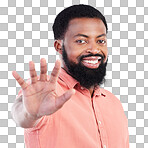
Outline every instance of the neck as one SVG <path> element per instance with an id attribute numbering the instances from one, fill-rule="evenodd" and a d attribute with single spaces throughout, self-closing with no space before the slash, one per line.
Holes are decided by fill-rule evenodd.
<path id="1" fill-rule="evenodd" d="M 93 96 L 95 87 L 94 86 L 88 89 L 90 93 L 92 99 Z"/>

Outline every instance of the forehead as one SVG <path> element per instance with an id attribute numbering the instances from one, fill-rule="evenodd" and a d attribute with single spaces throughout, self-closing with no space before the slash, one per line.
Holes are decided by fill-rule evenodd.
<path id="1" fill-rule="evenodd" d="M 94 34 L 95 35 L 106 34 L 106 28 L 102 20 L 101 20 L 97 18 L 74 18 L 76 19 L 72 19 L 69 23 L 68 28 L 65 35 L 67 34 L 68 35 L 74 35 L 80 33 L 88 35 Z"/>

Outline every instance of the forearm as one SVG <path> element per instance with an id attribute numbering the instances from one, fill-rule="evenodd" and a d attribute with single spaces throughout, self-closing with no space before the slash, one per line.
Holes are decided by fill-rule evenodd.
<path id="1" fill-rule="evenodd" d="M 31 128 L 35 126 L 37 122 L 37 119 L 32 118 L 34 117 L 29 116 L 29 115 L 25 110 L 23 105 L 22 96 L 20 96 L 20 97 L 16 99 L 12 107 L 12 111 L 11 111 L 13 119 L 16 123 L 18 125 L 24 128 Z"/>

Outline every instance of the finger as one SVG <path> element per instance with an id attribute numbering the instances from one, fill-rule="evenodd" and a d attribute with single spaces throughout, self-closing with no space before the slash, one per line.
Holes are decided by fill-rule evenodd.
<path id="1" fill-rule="evenodd" d="M 47 64 L 45 59 L 43 57 L 40 61 L 40 80 L 42 81 L 46 81 L 47 79 Z"/>
<path id="2" fill-rule="evenodd" d="M 50 80 L 48 80 L 52 83 L 56 83 L 56 81 L 57 81 L 60 70 L 61 64 L 60 60 L 57 60 L 53 69 L 51 73 Z"/>
<path id="3" fill-rule="evenodd" d="M 69 100 L 72 96 L 73 95 L 75 94 L 75 90 L 73 89 L 71 89 L 69 90 L 61 96 L 57 98 L 55 104 L 56 102 L 56 108 L 59 109 L 63 106 L 65 102 Z"/>
<path id="4" fill-rule="evenodd" d="M 35 65 L 34 62 L 30 61 L 29 63 L 29 67 L 31 80 L 32 83 L 36 83 L 37 81 L 37 74 L 35 69 Z"/>
<path id="5" fill-rule="evenodd" d="M 24 89 L 28 86 L 26 82 L 22 79 L 16 71 L 13 71 L 12 73 L 13 77 L 14 77 L 21 87 L 23 89 Z"/>

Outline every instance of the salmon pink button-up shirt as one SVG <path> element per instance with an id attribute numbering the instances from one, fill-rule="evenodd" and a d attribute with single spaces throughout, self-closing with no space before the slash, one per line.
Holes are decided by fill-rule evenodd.
<path id="1" fill-rule="evenodd" d="M 57 85 L 57 91 L 58 95 L 62 95 L 66 91 L 71 88 L 74 88 L 76 91 L 75 95 L 72 96 L 70 100 L 65 103 L 63 107 L 53 114 L 49 116 L 42 117 L 38 124 L 34 128 L 26 129 L 24 135 L 26 148 L 129 148 L 129 143 L 128 124 L 127 119 L 125 115 L 121 104 L 119 100 L 111 93 L 103 89 L 98 87 L 94 92 L 93 98 L 91 97 L 89 92 L 86 88 L 81 87 L 79 83 L 62 69 L 61 70 Z"/>

